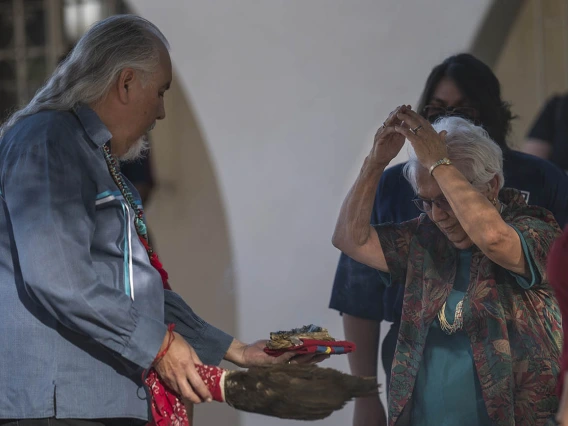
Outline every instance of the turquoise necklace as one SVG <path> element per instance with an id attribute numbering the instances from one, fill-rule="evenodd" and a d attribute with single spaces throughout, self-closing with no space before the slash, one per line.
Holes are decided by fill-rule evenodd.
<path id="1" fill-rule="evenodd" d="M 147 228 L 144 221 L 144 213 L 142 208 L 135 202 L 134 197 L 123 177 L 119 169 L 118 163 L 111 153 L 107 143 L 103 147 L 104 156 L 110 173 L 115 183 L 118 187 L 125 200 L 126 200 L 135 213 L 135 217 L 134 221 L 136 230 L 138 235 L 148 241 Z M 153 252 L 152 247 L 149 247 L 148 251 L 149 257 Z"/>
<path id="2" fill-rule="evenodd" d="M 136 230 L 140 240 L 145 248 L 151 264 L 160 274 L 164 288 L 171 291 L 168 281 L 168 275 L 158 257 L 150 245 L 146 225 L 144 221 L 144 213 L 142 208 L 136 203 L 133 196 L 120 171 L 118 163 L 111 153 L 109 144 L 104 144 L 103 149 L 104 157 L 111 175 L 115 183 L 123 196 L 135 213 L 134 221 Z"/>

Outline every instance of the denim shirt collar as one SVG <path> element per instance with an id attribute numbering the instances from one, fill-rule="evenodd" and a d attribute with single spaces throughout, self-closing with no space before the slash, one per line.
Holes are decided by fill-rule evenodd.
<path id="1" fill-rule="evenodd" d="M 80 104 L 73 109 L 78 118 L 82 126 L 92 142 L 101 147 L 106 143 L 112 139 L 112 135 L 108 129 L 101 120 L 95 111 L 88 106 L 83 104 Z"/>

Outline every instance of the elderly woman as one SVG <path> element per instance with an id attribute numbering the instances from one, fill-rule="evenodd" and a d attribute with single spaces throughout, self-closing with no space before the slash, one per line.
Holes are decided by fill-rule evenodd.
<path id="1" fill-rule="evenodd" d="M 546 279 L 545 262 L 548 249 L 561 230 L 552 215 L 541 207 L 527 206 L 518 190 L 503 189 L 502 152 L 483 129 L 462 118 L 450 117 L 439 120 L 434 126 L 405 105 L 396 109 L 377 132 L 374 145 L 342 207 L 333 238 L 333 244 L 353 259 L 390 274 L 391 281 L 405 283 L 402 319 L 393 366 L 389 396 L 389 425 L 543 425 L 553 417 L 558 404 L 555 389 L 561 345 L 561 322 L 558 307 Z M 406 137 L 414 150 L 404 171 L 416 194 L 414 202 L 424 214 L 414 220 L 399 224 L 369 225 L 375 190 L 383 171 L 404 145 Z"/>

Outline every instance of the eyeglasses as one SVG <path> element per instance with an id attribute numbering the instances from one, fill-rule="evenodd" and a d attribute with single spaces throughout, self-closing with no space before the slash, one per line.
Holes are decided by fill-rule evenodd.
<path id="1" fill-rule="evenodd" d="M 442 197 L 436 199 L 428 200 L 418 197 L 417 197 L 412 200 L 418 209 L 423 212 L 428 212 L 432 211 L 432 204 L 434 204 L 440 209 L 444 211 L 451 211 L 452 209 L 449 203 L 446 198 Z"/>
<path id="2" fill-rule="evenodd" d="M 469 107 L 445 107 L 433 105 L 426 105 L 423 110 L 423 116 L 430 122 L 435 122 L 438 118 L 446 116 L 457 116 L 468 119 L 473 121 L 477 118 L 478 114 L 477 108 Z"/>

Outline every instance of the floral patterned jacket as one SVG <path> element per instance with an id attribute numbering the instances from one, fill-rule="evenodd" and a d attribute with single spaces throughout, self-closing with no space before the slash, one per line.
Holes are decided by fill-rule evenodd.
<path id="1" fill-rule="evenodd" d="M 489 416 L 495 425 L 543 425 L 555 414 L 558 403 L 555 391 L 562 345 L 561 320 L 560 311 L 546 277 L 546 256 L 553 241 L 561 232 L 551 212 L 536 206 L 527 206 L 519 191 L 512 189 L 503 189 L 499 197 L 507 206 L 502 213 L 503 219 L 524 237 L 535 268 L 541 280 L 529 289 L 523 289 L 512 274 L 489 259 L 477 247 L 473 247 L 469 287 L 463 303 L 464 327 L 470 338 L 474 361 Z M 403 425 L 410 409 L 413 390 L 429 328 L 450 292 L 455 278 L 458 252 L 425 214 L 418 218 L 401 224 L 383 224 L 375 227 L 394 283 L 405 283 L 402 318 L 392 371 L 389 399 L 389 425 Z"/>

